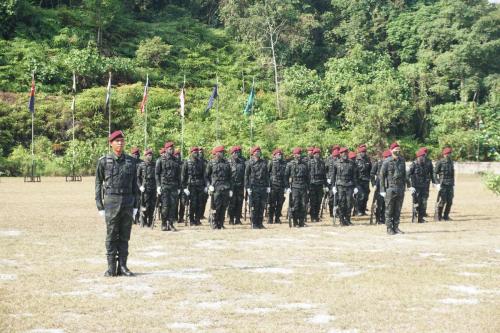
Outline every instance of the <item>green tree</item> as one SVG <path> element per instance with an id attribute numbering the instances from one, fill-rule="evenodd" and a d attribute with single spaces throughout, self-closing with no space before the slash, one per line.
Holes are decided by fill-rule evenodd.
<path id="1" fill-rule="evenodd" d="M 163 42 L 161 38 L 157 36 L 141 41 L 138 48 L 136 52 L 136 58 L 139 65 L 147 67 L 158 67 L 163 64 L 167 63 L 167 58 L 171 50 L 172 46 Z"/>

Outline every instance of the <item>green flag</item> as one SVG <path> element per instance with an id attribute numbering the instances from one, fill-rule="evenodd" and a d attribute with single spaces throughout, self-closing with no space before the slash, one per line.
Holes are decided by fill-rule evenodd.
<path id="1" fill-rule="evenodd" d="M 250 115 L 252 111 L 252 107 L 254 102 L 255 96 L 255 91 L 253 85 L 252 86 L 251 91 L 248 98 L 244 111 L 244 115 Z"/>

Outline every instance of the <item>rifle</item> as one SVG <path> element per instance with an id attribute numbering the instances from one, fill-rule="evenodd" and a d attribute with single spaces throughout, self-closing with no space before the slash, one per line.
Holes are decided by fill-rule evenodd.
<path id="1" fill-rule="evenodd" d="M 291 210 L 292 202 L 292 195 L 290 191 L 289 195 L 288 204 L 287 216 L 289 227 L 290 228 L 292 228 L 293 227 L 292 222 L 292 214 Z"/>
<path id="2" fill-rule="evenodd" d="M 309 222 L 308 221 L 308 216 L 307 218 L 309 211 L 308 213 L 309 207 L 309 192 L 307 188 L 306 191 L 306 204 L 305 211 L 306 209 L 305 219 L 305 223 Z"/>
<path id="3" fill-rule="evenodd" d="M 376 216 L 376 212 L 378 208 L 377 196 L 380 195 L 376 190 L 375 192 L 372 201 L 371 207 L 370 210 L 370 225 L 373 224 L 377 224 L 378 222 L 379 221 L 375 221 L 375 223 L 374 223 L 373 218 L 375 214 Z"/>
<path id="4" fill-rule="evenodd" d="M 209 224 L 213 230 L 214 229 L 217 228 L 216 227 L 214 219 L 215 218 L 214 213 L 214 201 L 212 192 L 208 191 L 209 200 L 210 202 L 209 216 L 208 218 Z"/>
<path id="5" fill-rule="evenodd" d="M 160 195 L 157 194 L 156 199 L 155 205 L 155 209 L 153 213 L 153 220 L 151 228 L 154 229 L 155 223 L 155 222 L 157 219 L 161 221 L 161 202 Z"/>
<path id="6" fill-rule="evenodd" d="M 321 206 L 320 217 L 322 220 L 323 216 L 323 212 L 326 207 L 327 202 L 329 194 L 329 192 L 325 192 L 325 194 L 324 194 Z"/>
<path id="7" fill-rule="evenodd" d="M 412 194 L 412 217 L 411 222 L 414 223 L 417 215 L 418 203 L 418 195 L 416 192 Z"/>
<path id="8" fill-rule="evenodd" d="M 244 221 L 248 220 L 247 219 L 247 210 L 248 206 L 247 208 L 248 198 L 248 193 L 246 189 L 245 190 L 244 207 Z"/>
<path id="9" fill-rule="evenodd" d="M 336 206 L 336 194 L 334 191 L 333 198 L 333 216 L 332 218 L 334 227 L 336 224 L 336 214 L 338 206 Z"/>
<path id="10" fill-rule="evenodd" d="M 145 226 L 146 217 L 145 214 L 146 210 L 145 203 L 145 192 L 141 192 L 140 199 L 140 218 L 139 216 L 140 222 L 140 226 L 143 227 Z"/>
<path id="11" fill-rule="evenodd" d="M 190 206 L 190 201 L 189 196 L 185 195 L 184 198 L 184 207 L 185 211 L 184 214 L 184 218 L 185 226 L 187 226 L 188 224 L 189 214 Z M 191 225 L 190 223 L 189 224 L 190 225 Z"/>

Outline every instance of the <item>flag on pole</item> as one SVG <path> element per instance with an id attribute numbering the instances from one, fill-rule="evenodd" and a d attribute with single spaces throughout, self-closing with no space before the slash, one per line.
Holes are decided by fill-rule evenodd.
<path id="1" fill-rule="evenodd" d="M 111 95 L 111 73 L 109 76 L 109 81 L 108 81 L 106 97 L 105 106 L 105 111 L 107 111 L 109 110 Z"/>
<path id="2" fill-rule="evenodd" d="M 74 71 L 73 74 L 73 78 L 72 93 L 75 94 L 76 94 L 76 75 Z"/>
<path id="3" fill-rule="evenodd" d="M 184 86 L 181 90 L 179 97 L 180 101 L 180 113 L 181 117 L 184 117 L 185 113 L 185 93 Z"/>
<path id="4" fill-rule="evenodd" d="M 255 90 L 253 84 L 249 95 L 247 101 L 246 105 L 243 112 L 245 116 L 246 115 L 250 115 L 251 113 L 255 97 Z"/>
<path id="5" fill-rule="evenodd" d="M 28 107 L 30 112 L 33 113 L 35 112 L 35 84 L 34 73 L 32 76 L 32 82 L 31 86 L 29 103 Z"/>
<path id="6" fill-rule="evenodd" d="M 149 79 L 147 75 L 147 77 L 146 84 L 145 84 L 142 101 L 141 104 L 141 113 L 143 113 L 145 112 L 145 108 L 147 103 L 148 95 L 148 91 Z"/>
<path id="7" fill-rule="evenodd" d="M 215 98 L 216 99 L 218 95 L 218 88 L 215 84 L 211 95 L 207 106 L 205 110 L 205 114 L 206 113 L 212 108 Z"/>

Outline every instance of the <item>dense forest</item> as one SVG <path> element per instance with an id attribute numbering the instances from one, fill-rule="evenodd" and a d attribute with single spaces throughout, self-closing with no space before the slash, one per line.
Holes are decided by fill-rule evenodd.
<path id="1" fill-rule="evenodd" d="M 407 158 L 412 159 L 417 148 L 426 144 L 435 159 L 443 146 L 453 146 L 456 159 L 500 161 L 500 6 L 484 0 L 121 0 L 7 0 L 0 3 L 0 172 L 9 175 L 23 174 L 31 163 L 31 115 L 28 104 L 33 71 L 36 83 L 35 122 L 35 156 L 40 171 L 45 174 L 65 174 L 74 157 L 80 173 L 91 174 L 97 158 L 107 150 L 108 116 L 105 103 L 108 72 L 112 74 L 111 112 L 113 129 L 124 129 L 129 146 L 144 147 L 145 116 L 140 110 L 146 76 L 150 84 L 147 112 L 148 145 L 157 151 L 167 139 L 181 146 L 180 90 L 185 87 L 184 153 L 193 145 L 211 147 L 219 142 L 229 146 L 239 144 L 246 148 L 258 143 L 267 153 L 278 146 L 289 152 L 293 146 L 320 146 L 325 153 L 332 144 L 346 145 L 352 149 L 365 142 L 374 155 L 394 140 L 399 141 Z M 72 85 L 73 71 L 76 75 L 75 138 L 72 142 Z M 255 89 L 255 98 L 251 115 L 245 114 L 244 109 L 253 84 Z M 218 102 L 206 113 L 206 106 L 216 82 L 218 86 Z"/>

